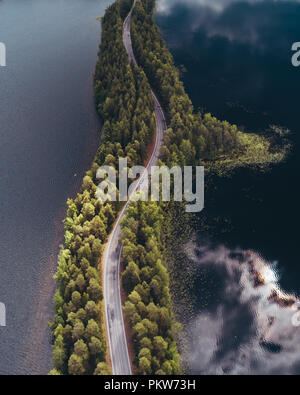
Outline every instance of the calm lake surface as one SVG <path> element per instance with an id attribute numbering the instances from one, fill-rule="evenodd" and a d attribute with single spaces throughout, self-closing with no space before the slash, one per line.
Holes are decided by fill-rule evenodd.
<path id="1" fill-rule="evenodd" d="M 159 10 L 156 16 L 157 21 L 179 68 L 183 71 L 182 78 L 195 107 L 243 127 L 247 131 L 263 132 L 272 124 L 290 128 L 293 150 L 286 163 L 274 167 L 271 172 L 264 174 L 245 170 L 237 172 L 232 178 L 217 181 L 215 193 L 206 197 L 206 212 L 229 220 L 228 232 L 208 240 L 199 232 L 194 244 L 189 246 L 190 260 L 199 267 L 193 288 L 197 297 L 198 315 L 188 328 L 191 334 L 190 355 L 189 361 L 192 373 L 299 373 L 300 369 L 299 329 L 293 328 L 289 312 L 270 302 L 269 298 L 272 288 L 300 296 L 299 229 L 299 203 L 300 137 L 299 114 L 300 68 L 291 66 L 292 44 L 300 41 L 300 5 L 298 1 L 287 2 L 283 1 L 185 0 L 159 0 Z M 259 289 L 254 287 L 248 272 L 253 262 L 264 274 L 267 279 L 267 285 Z"/>
<path id="2" fill-rule="evenodd" d="M 1 230 L 0 243 L 0 302 L 5 303 L 7 311 L 7 327 L 0 327 L 0 374 L 45 374 L 51 367 L 51 352 L 47 326 L 52 314 L 51 301 L 54 289 L 53 274 L 55 270 L 58 247 L 62 241 L 63 231 L 61 223 L 65 213 L 65 199 L 74 195 L 80 184 L 84 171 L 88 169 L 98 146 L 100 126 L 93 104 L 92 76 L 100 40 L 100 25 L 96 18 L 103 15 L 106 8 L 113 0 L 1 0 L 0 5 L 0 41 L 7 45 L 7 67 L 0 67 L 0 223 Z"/>

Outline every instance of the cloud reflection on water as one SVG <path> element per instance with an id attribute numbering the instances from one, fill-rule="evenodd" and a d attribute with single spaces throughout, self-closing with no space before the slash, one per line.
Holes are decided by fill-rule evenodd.
<path id="1" fill-rule="evenodd" d="M 188 37 L 189 33 L 194 33 L 201 30 L 206 34 L 208 38 L 218 36 L 227 38 L 230 41 L 247 42 L 262 45 L 272 35 L 267 32 L 276 30 L 281 31 L 282 27 L 282 19 L 284 16 L 289 19 L 290 24 L 289 29 L 289 34 L 296 33 L 299 19 L 299 10 L 300 0 L 211 0 L 159 0 L 157 4 L 157 12 L 158 18 L 165 18 L 170 16 L 177 19 L 178 24 L 178 28 L 182 30 L 182 24 L 184 24 L 185 32 L 185 36 Z M 177 26 L 174 26 L 174 35 L 176 34 Z"/>
<path id="2" fill-rule="evenodd" d="M 265 261 L 257 254 L 252 251 L 230 250 L 222 245 L 214 249 L 208 245 L 199 248 L 194 244 L 190 243 L 187 249 L 190 260 L 199 266 L 199 274 L 203 270 L 208 270 L 218 285 L 216 294 L 209 297 L 209 302 L 201 307 L 201 312 L 188 326 L 188 331 L 190 335 L 190 342 L 187 355 L 192 374 L 300 374 L 300 355 L 299 351 L 300 335 L 300 329 L 292 326 L 292 318 L 298 303 L 283 308 L 283 304 L 293 296 L 283 294 L 277 283 L 276 264 L 271 264 Z M 201 293 L 208 292 L 211 290 L 201 285 L 201 275 L 199 275 L 197 287 Z M 263 277 L 265 284 L 257 280 L 257 272 Z M 278 300 L 269 297 L 277 291 Z"/>

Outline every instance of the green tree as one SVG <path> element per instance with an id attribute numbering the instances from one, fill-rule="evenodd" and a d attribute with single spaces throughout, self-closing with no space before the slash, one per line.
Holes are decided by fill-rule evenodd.
<path id="1" fill-rule="evenodd" d="M 77 341 L 78 340 L 83 336 L 85 330 L 84 325 L 81 321 L 77 320 L 73 328 L 72 334 L 72 338 Z"/>
<path id="2" fill-rule="evenodd" d="M 103 358 L 105 354 L 106 349 L 106 345 L 105 342 L 100 340 L 99 338 L 92 336 L 90 341 L 89 344 L 89 348 L 91 355 L 99 356 L 99 357 Z"/>
<path id="3" fill-rule="evenodd" d="M 144 375 L 148 375 L 151 374 L 151 363 L 147 358 L 143 357 L 139 359 L 139 370 L 140 374 Z"/>
<path id="4" fill-rule="evenodd" d="M 91 278 L 89 282 L 89 286 L 87 289 L 87 291 L 93 301 L 97 302 L 103 299 L 103 294 L 102 289 L 100 285 L 95 278 Z"/>
<path id="5" fill-rule="evenodd" d="M 129 292 L 134 289 L 135 286 L 140 282 L 139 267 L 133 262 L 129 262 L 129 263 L 126 269 L 122 274 L 122 283 L 124 288 L 126 292 Z"/>
<path id="6" fill-rule="evenodd" d="M 63 372 L 65 367 L 66 359 L 66 351 L 63 343 L 63 339 L 62 336 L 59 336 L 56 340 L 53 349 L 53 364 L 56 369 Z"/>
<path id="7" fill-rule="evenodd" d="M 74 354 L 72 354 L 68 362 L 68 370 L 70 375 L 84 375 L 86 372 L 83 362 L 82 358 Z"/>
<path id="8" fill-rule="evenodd" d="M 107 363 L 101 362 L 99 362 L 95 370 L 94 375 L 109 375 L 110 373 L 106 364 Z"/>
<path id="9" fill-rule="evenodd" d="M 101 333 L 100 329 L 98 325 L 95 321 L 96 320 L 90 319 L 88 322 L 85 332 L 85 337 L 89 340 L 91 340 L 93 336 L 94 337 L 100 338 L 101 337 Z"/>

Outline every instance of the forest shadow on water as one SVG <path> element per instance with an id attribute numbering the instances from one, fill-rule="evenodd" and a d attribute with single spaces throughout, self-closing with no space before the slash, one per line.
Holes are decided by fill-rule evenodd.
<path id="1" fill-rule="evenodd" d="M 298 94 L 300 87 L 300 69 L 291 66 L 292 44 L 300 40 L 300 3 L 296 1 L 188 1 L 176 1 L 160 0 L 156 19 L 180 71 L 187 91 L 195 107 L 238 125 L 242 130 L 266 134 L 271 125 L 278 125 L 289 129 L 293 149 L 285 162 L 264 170 L 243 168 L 223 177 L 209 177 L 206 183 L 205 210 L 192 219 L 191 231 L 184 241 L 186 246 L 179 255 L 192 273 L 188 278 L 190 282 L 183 291 L 184 301 L 177 298 L 179 314 L 187 296 L 192 306 L 188 309 L 190 316 L 184 315 L 186 321 L 185 330 L 191 340 L 185 345 L 188 368 L 192 373 L 235 374 L 294 374 L 300 371 L 299 337 L 300 329 L 292 324 L 300 291 L 300 273 L 298 244 L 299 202 L 299 153 Z"/>

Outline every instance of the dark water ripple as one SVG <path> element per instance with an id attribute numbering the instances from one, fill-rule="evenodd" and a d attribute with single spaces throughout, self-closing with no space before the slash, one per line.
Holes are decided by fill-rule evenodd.
<path id="1" fill-rule="evenodd" d="M 113 1 L 85 0 L 54 0 L 50 2 L 45 0 L 3 0 L 0 4 L 0 41 L 5 43 L 7 48 L 7 68 L 0 68 L 0 261 L 0 301 L 7 305 L 7 326 L 0 329 L 0 374 L 35 373 L 46 373 L 51 367 L 51 351 L 49 341 L 48 322 L 52 315 L 51 302 L 54 290 L 53 276 L 58 248 L 63 236 L 61 221 L 63 217 L 66 198 L 75 194 L 85 170 L 89 166 L 97 148 L 99 139 L 99 121 L 94 109 L 92 85 L 92 75 L 98 51 L 100 26 L 96 18 L 103 15 L 106 7 Z"/>

